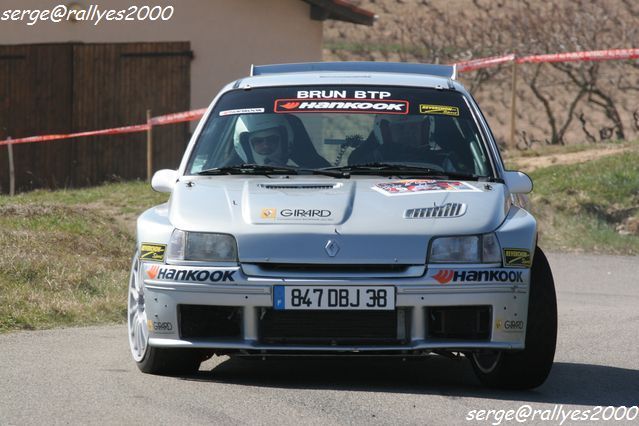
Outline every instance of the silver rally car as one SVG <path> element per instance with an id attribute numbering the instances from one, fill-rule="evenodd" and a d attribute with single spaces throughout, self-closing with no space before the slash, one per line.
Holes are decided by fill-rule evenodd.
<path id="1" fill-rule="evenodd" d="M 178 170 L 159 170 L 153 177 L 152 188 L 171 194 L 168 203 L 146 210 L 137 221 L 137 246 L 130 277 L 128 305 L 129 343 L 134 360 L 144 373 L 181 374 L 197 371 L 201 362 L 212 355 L 265 356 L 305 354 L 416 356 L 435 354 L 468 356 L 480 381 L 489 386 L 530 389 L 543 383 L 552 367 L 556 342 L 557 314 L 553 278 L 546 258 L 537 245 L 537 224 L 520 200 L 533 189 L 531 179 L 521 172 L 506 171 L 488 124 L 471 95 L 455 79 L 455 67 L 420 64 L 348 62 L 254 66 L 249 77 L 230 83 L 216 96 L 194 134 Z"/>

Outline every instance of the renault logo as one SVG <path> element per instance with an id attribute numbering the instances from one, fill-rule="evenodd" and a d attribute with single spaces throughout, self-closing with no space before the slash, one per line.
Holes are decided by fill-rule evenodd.
<path id="1" fill-rule="evenodd" d="M 335 257 L 339 251 L 341 249 L 340 248 L 336 241 L 330 240 L 328 240 L 325 246 L 325 250 L 329 257 Z"/>

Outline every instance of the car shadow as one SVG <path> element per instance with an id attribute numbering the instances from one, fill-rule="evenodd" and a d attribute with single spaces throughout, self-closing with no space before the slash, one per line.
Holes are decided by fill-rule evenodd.
<path id="1" fill-rule="evenodd" d="M 433 356 L 424 358 L 402 360 L 398 359 L 352 358 L 269 358 L 265 360 L 230 358 L 218 364 L 210 370 L 202 369 L 197 374 L 182 378 L 186 380 L 276 388 L 297 389 L 317 389 L 438 395 L 453 397 L 474 397 L 487 399 L 575 405 L 630 406 L 639 403 L 639 370 L 634 370 L 608 366 L 565 362 L 556 362 L 546 382 L 536 389 L 527 391 L 502 391 L 483 387 L 475 377 L 469 361 L 464 358 L 455 359 Z"/>

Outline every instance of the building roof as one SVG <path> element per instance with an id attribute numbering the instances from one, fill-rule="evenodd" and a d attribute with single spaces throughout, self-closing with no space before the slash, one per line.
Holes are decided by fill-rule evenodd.
<path id="1" fill-rule="evenodd" d="M 358 7 L 346 0 L 301 0 L 311 5 L 311 10 L 310 14 L 311 19 L 323 21 L 327 19 L 331 19 L 363 25 L 372 26 L 377 17 L 374 13 Z"/>

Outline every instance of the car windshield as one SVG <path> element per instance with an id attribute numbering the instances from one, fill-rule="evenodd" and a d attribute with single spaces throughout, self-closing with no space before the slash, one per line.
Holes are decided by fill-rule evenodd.
<path id="1" fill-rule="evenodd" d="M 412 171 L 420 169 L 472 176 L 492 176 L 490 164 L 480 132 L 465 100 L 460 93 L 450 90 L 419 88 L 366 86 L 288 86 L 229 91 L 220 98 L 202 130 L 187 166 L 187 174 L 196 174 L 222 168 L 227 170 L 246 165 L 283 166 L 310 169 L 343 169 L 355 174 L 373 166 L 387 170 L 397 166 L 410 166 Z M 263 171 L 263 166 L 242 170 Z"/>

